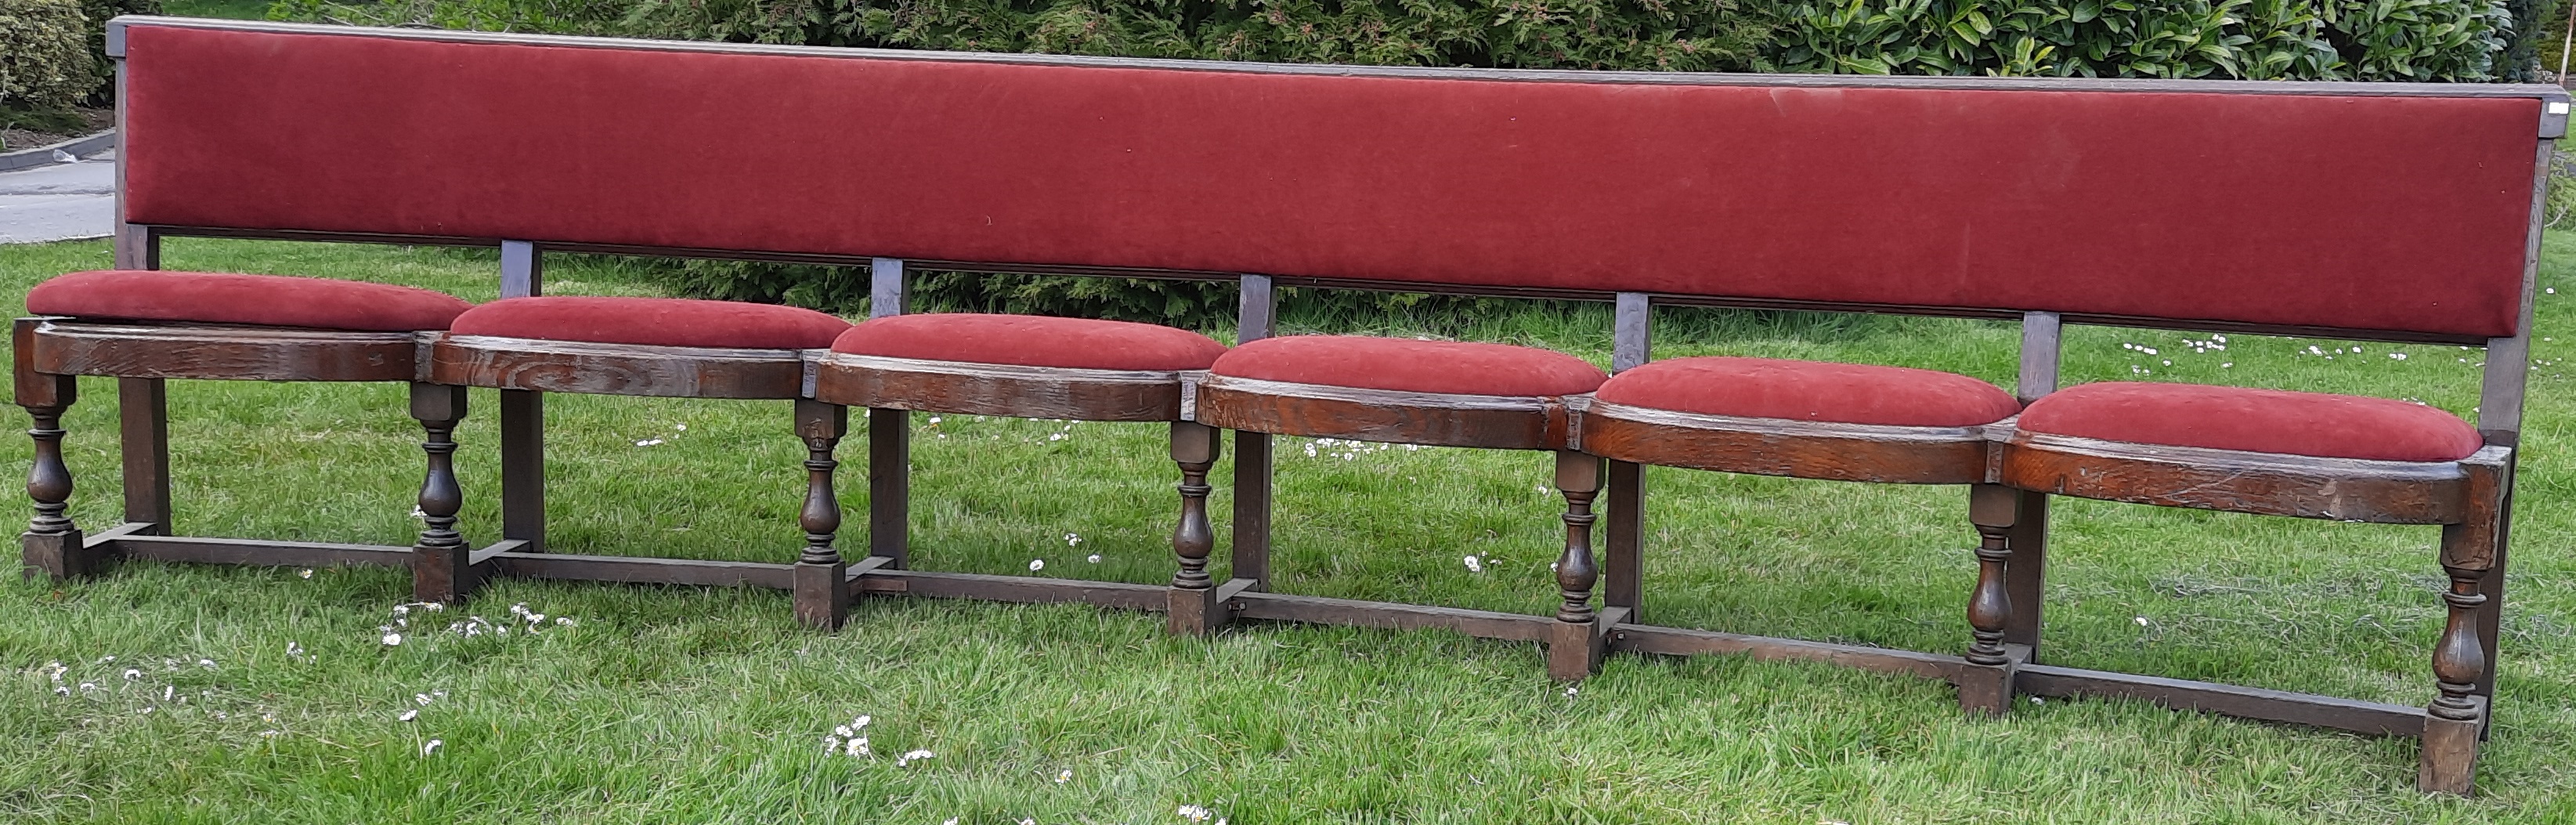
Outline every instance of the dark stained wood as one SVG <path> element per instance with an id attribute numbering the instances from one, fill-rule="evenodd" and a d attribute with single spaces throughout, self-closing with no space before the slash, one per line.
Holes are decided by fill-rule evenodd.
<path id="1" fill-rule="evenodd" d="M 2019 492 L 1996 485 L 1980 484 L 1971 486 L 1970 519 L 1981 539 L 1975 552 L 1980 568 L 1966 613 L 1973 638 L 1957 680 L 1963 709 L 1973 714 L 1998 715 L 2008 711 L 2013 694 L 2013 674 L 2021 659 L 2006 648 L 2005 635 L 2012 608 L 2006 582 L 2006 566 L 2014 560 L 2006 538 L 2018 518 Z"/>
<path id="2" fill-rule="evenodd" d="M 1234 578 L 1251 581 L 1253 590 L 1266 590 L 1270 572 L 1270 558 L 1274 470 L 1271 434 L 1236 430 L 1233 478 L 1230 562 Z M 1272 277 L 1248 273 L 1238 279 L 1239 296 L 1237 346 L 1275 335 L 1277 291 Z M 1193 386 L 1193 416 L 1195 421 L 1195 391 Z"/>
<path id="3" fill-rule="evenodd" d="M 170 464 L 168 444 L 166 386 L 163 378 L 119 378 L 120 451 L 125 520 L 130 523 L 149 523 L 157 526 L 152 531 L 163 535 L 173 533 Z"/>
<path id="4" fill-rule="evenodd" d="M 2454 523 L 2462 520 L 2466 472 L 2459 462 L 2401 462 L 2322 458 L 2120 443 L 2090 439 L 2018 433 L 2003 448 L 2002 482 L 2034 492 L 2177 507 L 2364 522 L 2412 524 Z"/>
<path id="5" fill-rule="evenodd" d="M 2441 549 L 2444 566 L 2481 571 L 2493 566 L 2503 547 L 2502 537 L 2507 489 L 2511 476 L 2513 453 L 2505 448 L 2491 447 L 2459 463 L 2466 476 L 2460 485 L 2463 513 L 2459 523 L 2446 525 Z"/>
<path id="6" fill-rule="evenodd" d="M 500 391 L 499 420 L 503 537 L 526 542 L 520 552 L 542 552 L 545 542 L 544 404 L 541 392 L 505 389 Z M 500 298 L 532 297 L 543 295 L 544 265 L 542 251 L 532 241 L 504 240 L 500 244 Z"/>
<path id="7" fill-rule="evenodd" d="M 1555 614 L 1559 625 L 1551 630 L 1548 655 L 1550 676 L 1560 680 L 1581 680 L 1596 669 L 1605 650 L 1594 622 L 1598 616 L 1590 601 L 1599 576 L 1592 549 L 1592 526 L 1595 520 L 1589 508 L 1602 483 L 1602 458 L 1568 449 L 1556 452 L 1555 484 L 1566 500 L 1564 549 L 1556 565 L 1554 578 L 1560 589 L 1561 602 Z"/>
<path id="8" fill-rule="evenodd" d="M 1234 433 L 1235 440 L 1230 560 L 1234 578 L 1254 581 L 1254 590 L 1266 590 L 1269 577 L 1274 473 L 1272 435 L 1265 433 L 1239 431 Z"/>
<path id="9" fill-rule="evenodd" d="M 871 556 L 890 558 L 889 566 L 895 568 L 908 567 L 909 529 L 909 477 L 910 411 L 896 409 L 870 409 L 868 417 L 869 547 Z"/>
<path id="10" fill-rule="evenodd" d="M 497 573 L 524 578 L 702 586 L 755 586 L 781 590 L 792 590 L 794 564 L 758 563 L 662 558 L 580 555 L 555 553 L 503 553 L 492 560 Z"/>
<path id="11" fill-rule="evenodd" d="M 2018 519 L 2006 536 L 2014 557 L 2007 571 L 2007 587 L 2012 609 L 2005 628 L 2004 643 L 2028 648 L 2027 662 L 2040 662 L 2048 522 L 2048 497 L 2043 493 L 2025 492 L 2020 494 Z M 2015 390 L 2017 400 L 2026 405 L 2058 389 L 2062 348 L 2062 317 L 2056 312 L 2030 312 L 2023 315 L 2020 361 Z M 1990 452 L 1990 471 L 2000 477 L 2000 451 Z"/>
<path id="12" fill-rule="evenodd" d="M 1627 461 L 1608 462 L 1605 481 L 1604 569 L 1603 601 L 1606 606 L 1626 607 L 1630 612 L 1629 622 L 1642 622 L 1642 559 L 1645 530 L 1643 465 Z M 1612 370 L 1614 374 L 1651 362 L 1652 297 L 1643 293 L 1620 293 L 1615 298 Z"/>
<path id="13" fill-rule="evenodd" d="M 1168 586 L 1017 576 L 935 572 L 880 568 L 854 581 L 854 589 L 873 594 L 896 594 L 940 598 L 964 598 L 1021 603 L 1085 603 L 1108 608 L 1159 612 L 1168 606 Z"/>
<path id="14" fill-rule="evenodd" d="M 1287 595 L 1263 592 L 1241 592 L 1225 605 L 1240 619 L 1287 621 L 1393 629 L 1444 628 L 1475 637 L 1531 642 L 1549 642 L 1558 622 L 1552 617 L 1431 606 Z"/>
<path id="15" fill-rule="evenodd" d="M 23 407 L 66 407 L 76 400 L 78 383 L 70 376 L 39 371 L 33 357 L 34 343 L 39 328 L 51 319 L 23 317 L 13 321 L 12 339 L 13 369 L 13 403 Z"/>
<path id="16" fill-rule="evenodd" d="M 1173 422 L 1170 433 L 1171 456 L 1183 475 L 1178 488 L 1183 506 L 1171 540 L 1178 563 L 1172 583 L 1167 628 L 1175 635 L 1205 635 L 1221 624 L 1224 616 L 1217 608 L 1215 585 L 1206 570 L 1216 540 L 1207 514 L 1206 499 L 1213 490 L 1206 477 L 1217 458 L 1220 443 L 1217 429 L 1191 422 Z"/>
<path id="17" fill-rule="evenodd" d="M 1663 655 L 1745 655 L 1765 661 L 1815 661 L 1882 673 L 1954 681 L 1963 664 L 1957 656 L 1824 642 L 1753 636 L 1702 630 L 1624 624 L 1613 628 L 1607 640 L 1612 650 Z"/>
<path id="18" fill-rule="evenodd" d="M 812 627 L 835 631 L 847 620 L 848 592 L 845 583 L 847 565 L 832 544 L 843 517 L 834 488 L 835 446 L 847 431 L 847 407 L 802 398 L 795 402 L 797 434 L 810 451 L 805 466 L 809 473 L 807 496 L 800 515 L 800 525 L 805 533 L 806 545 L 798 560 L 794 577 L 794 608 L 800 622 Z"/>
<path id="19" fill-rule="evenodd" d="M 2175 708 L 2253 719 L 2301 724 L 2378 735 L 2416 736 L 2424 730 L 2425 714 L 2420 708 L 2335 697 L 2140 675 L 2030 664 L 2018 670 L 2016 684 L 2022 694 L 2049 697 L 2089 697 L 2137 699 Z"/>
<path id="20" fill-rule="evenodd" d="M 497 337 L 445 335 L 433 346 L 429 380 L 444 384 L 552 392 L 645 396 L 789 400 L 802 397 L 804 368 L 801 351 L 628 345 Z"/>
<path id="21" fill-rule="evenodd" d="M 415 548 L 358 544 L 278 541 L 273 540 L 143 535 L 127 535 L 112 540 L 118 552 L 128 558 L 179 563 L 221 564 L 260 566 L 319 567 L 342 566 L 405 567 L 415 564 Z"/>
<path id="22" fill-rule="evenodd" d="M 2006 590 L 2010 601 L 2010 612 L 2005 626 L 2003 642 L 2029 649 L 2028 661 L 2038 662 L 2044 610 L 2048 497 L 2043 494 L 2014 490 L 2019 502 L 2016 521 L 2005 534 L 2012 558 L 2007 568 Z"/>
<path id="23" fill-rule="evenodd" d="M 60 426 L 60 418 L 77 399 L 77 383 L 69 376 L 33 372 L 25 357 L 26 343 L 35 327 L 23 319 L 13 330 L 19 358 L 16 364 L 17 401 L 34 419 L 28 432 L 35 445 L 26 488 L 32 503 L 32 520 L 22 539 L 22 558 L 31 576 L 40 571 L 58 581 L 102 574 L 108 563 L 107 553 L 89 548 L 68 514 L 68 500 L 73 491 L 73 478 L 63 459 L 61 445 L 66 433 Z"/>
<path id="24" fill-rule="evenodd" d="M 1604 605 L 1627 608 L 1635 616 L 1641 617 L 1643 585 L 1642 555 L 1645 532 L 1643 465 L 1622 461 L 1607 461 L 1605 467 L 1605 511 L 1602 596 Z"/>
<path id="25" fill-rule="evenodd" d="M 457 447 L 450 434 L 467 413 L 467 391 L 460 386 L 415 382 L 411 384 L 411 415 L 424 427 L 427 468 L 417 502 L 425 525 L 413 550 L 414 597 L 415 601 L 453 603 L 462 602 L 478 583 L 470 552 L 455 528 L 463 495 L 451 461 Z"/>
<path id="26" fill-rule="evenodd" d="M 547 519 L 544 436 L 545 415 L 543 394 L 535 391 L 504 389 L 499 391 L 499 436 L 502 536 L 527 542 L 526 552 L 543 552 Z"/>
<path id="27" fill-rule="evenodd" d="M 2488 519 L 2493 551 L 2482 574 L 2479 592 L 2488 597 L 2478 611 L 2478 632 L 2489 663 L 2500 662 L 2501 621 L 2505 603 L 2506 572 L 2509 553 L 2513 492 L 2510 481 L 2514 477 L 2519 451 L 2507 457 L 2499 473 L 2507 483 L 2500 499 L 2495 503 L 2492 517 Z M 2489 666 L 2478 684 L 2476 694 L 2493 697 L 2497 668 Z M 2479 500 L 2475 493 L 2477 469 L 2472 467 L 2472 502 Z M 2473 512 L 2469 522 L 2479 522 L 2485 517 Z M 2450 537 L 2446 525 L 2446 547 Z"/>
<path id="28" fill-rule="evenodd" d="M 1210 376 L 1196 387 L 1196 421 L 1214 426 L 1244 431 L 1430 445 L 1509 449 L 1556 449 L 1568 447 L 1572 419 L 1589 396 L 1559 398 L 1458 395 L 1368 390 Z"/>
<path id="29" fill-rule="evenodd" d="M 1182 382 L 1180 373 L 1020 366 L 889 358 L 832 353 L 820 360 L 814 398 L 848 406 L 970 414 L 1100 421 L 1179 421 L 1182 417 Z"/>
<path id="30" fill-rule="evenodd" d="M 1891 483 L 1960 484 L 1985 481 L 1990 446 L 1986 427 L 1898 427 L 1719 416 L 1659 410 L 1594 401 L 1584 412 L 1581 430 L 1583 450 L 1615 460 L 1696 469 L 1817 479 Z"/>
<path id="31" fill-rule="evenodd" d="M 290 381 L 409 381 L 418 378 L 416 334 L 403 332 L 359 332 L 210 325 L 122 323 L 47 320 L 38 325 L 32 342 L 33 366 L 39 372 L 62 375 L 105 375 L 118 377 Z"/>
<path id="32" fill-rule="evenodd" d="M 2418 791 L 2426 793 L 2447 793 L 2465 796 L 2474 793 L 2476 766 L 2489 705 L 2487 697 L 2471 696 L 2467 700 L 2466 718 L 2453 718 L 2436 714 L 2424 717 L 2419 765 Z"/>
<path id="33" fill-rule="evenodd" d="M 2473 723 L 2482 729 L 2486 705 L 2477 688 L 2487 677 L 2491 661 L 2477 631 L 2478 613 L 2489 597 L 2480 591 L 2484 571 L 2445 566 L 2451 586 L 2442 596 L 2447 607 L 2445 628 L 2435 646 L 2432 657 L 2433 671 L 2437 681 L 2438 695 L 2427 708 L 2428 718 Z M 2431 776 L 2432 761 L 2428 739 L 2427 776 Z M 2474 759 L 2473 748 L 2468 757 Z"/>

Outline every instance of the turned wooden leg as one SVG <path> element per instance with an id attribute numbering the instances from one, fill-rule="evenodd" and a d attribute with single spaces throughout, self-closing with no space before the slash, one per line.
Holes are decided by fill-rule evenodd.
<path id="1" fill-rule="evenodd" d="M 2451 586 L 2442 596 L 2448 607 L 2447 625 L 2435 648 L 2432 661 L 2439 694 L 2428 706 L 2421 752 L 2419 790 L 2466 795 L 2473 791 L 2476 761 L 2489 706 L 2489 697 L 2478 693 L 2479 684 L 2486 677 L 2490 663 L 2477 629 L 2479 614 L 2489 597 L 2480 591 L 2485 571 L 2445 566 Z"/>
<path id="2" fill-rule="evenodd" d="M 1548 644 L 1549 673 L 1553 678 L 1570 681 L 1585 678 L 1597 668 L 1604 651 L 1604 636 L 1595 619 L 1599 618 L 1590 600 L 1600 574 L 1592 549 L 1593 501 L 1602 486 L 1602 459 L 1575 451 L 1557 451 L 1556 484 L 1567 501 L 1565 550 L 1557 563 L 1556 578 L 1562 598 Z"/>
<path id="3" fill-rule="evenodd" d="M 1219 453 L 1219 430 L 1192 422 L 1172 422 L 1170 433 L 1171 456 L 1180 469 L 1181 515 L 1171 539 L 1179 565 L 1169 592 L 1168 631 L 1180 635 L 1205 635 L 1224 623 L 1226 618 L 1215 599 L 1216 589 L 1206 568 L 1215 543 L 1213 529 L 1208 517 L 1206 500 L 1212 489 L 1206 478 Z"/>
<path id="4" fill-rule="evenodd" d="M 93 576 L 103 572 L 109 562 L 105 548 L 84 548 L 84 536 L 66 513 L 74 482 L 60 451 L 65 432 L 59 428 L 60 419 L 76 399 L 77 389 L 73 377 L 36 374 L 22 369 L 18 377 L 18 401 L 34 419 L 29 433 L 34 443 L 34 456 L 26 489 L 33 503 L 33 518 L 22 538 L 22 556 L 27 578 L 41 573 L 57 581 Z M 18 357 L 27 357 L 23 334 Z"/>
<path id="5" fill-rule="evenodd" d="M 1971 714 L 2000 715 L 2008 709 L 2013 693 L 2014 673 L 2020 663 L 2018 653 L 2008 648 L 2005 636 L 2014 610 L 2008 586 L 2009 564 L 2013 559 L 2009 537 L 2017 521 L 2021 499 L 2019 492 L 1999 485 L 1978 484 L 1971 488 L 1971 520 L 1981 538 L 1975 553 L 1979 563 L 1979 574 L 1967 612 L 1974 635 L 1958 683 L 1962 707 Z"/>
<path id="6" fill-rule="evenodd" d="M 463 494 L 453 468 L 453 429 L 466 413 L 466 388 L 417 382 L 411 384 L 411 414 L 425 429 L 424 449 L 428 465 L 417 502 L 425 524 L 413 551 L 414 600 L 425 602 L 458 603 L 479 584 L 470 551 L 455 528 Z"/>
<path id="7" fill-rule="evenodd" d="M 793 601 L 797 619 L 806 625 L 829 630 L 837 630 L 848 619 L 849 589 L 846 582 L 847 566 L 833 544 L 843 517 L 834 489 L 835 447 L 847 430 L 847 407 L 802 398 L 795 402 L 798 434 L 810 451 L 805 465 L 809 473 L 807 496 L 799 519 L 807 542 L 793 573 Z"/>

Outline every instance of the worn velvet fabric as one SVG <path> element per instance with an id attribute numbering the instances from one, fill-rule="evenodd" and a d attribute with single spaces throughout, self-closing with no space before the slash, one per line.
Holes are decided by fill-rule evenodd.
<path id="1" fill-rule="evenodd" d="M 2009 393 L 1987 382 L 1956 374 L 1922 369 L 1744 357 L 1687 357 L 1654 362 L 1622 372 L 1601 386 L 1595 398 L 1604 402 L 1700 414 L 1859 424 L 1938 427 L 1975 426 L 1999 421 L 2019 411 L 2020 405 Z"/>
<path id="2" fill-rule="evenodd" d="M 416 287 L 329 279 L 266 275 L 147 270 L 105 270 L 68 273 L 35 286 L 26 297 L 29 313 L 93 318 L 192 322 L 373 331 L 441 330 L 473 305 L 450 295 Z"/>
<path id="3" fill-rule="evenodd" d="M 134 24 L 128 30 L 127 221 L 187 226 L 308 230 L 1369 280 L 2061 312 L 2498 336 L 2516 332 L 2541 102 L 2525 98 L 2344 96 L 2074 89 L 1975 90 L 1763 86 L 1631 81 L 1609 74 L 1520 79 L 1404 78 L 1248 71 L 1213 62 L 1192 70 L 1003 64 L 982 56 L 783 56 L 395 39 L 336 33 L 262 33 Z"/>
<path id="4" fill-rule="evenodd" d="M 1502 396 L 1561 396 L 1590 392 L 1600 386 L 1607 374 L 1580 358 L 1549 350 L 1501 344 L 1351 336 L 1291 336 L 1265 339 L 1237 346 L 1215 361 L 1211 372 L 1223 376 L 1368 389 Z"/>
<path id="5" fill-rule="evenodd" d="M 2483 440 L 2471 424 L 2441 409 L 2386 398 L 2170 383 L 2116 382 L 2079 385 L 2033 401 L 2018 421 L 2019 428 L 2031 432 L 2140 443 L 2325 457 L 2406 461 L 2448 461 L 2466 457 L 2482 447 Z"/>
<path id="6" fill-rule="evenodd" d="M 829 314 L 788 306 L 711 300 L 623 297 L 547 296 L 504 299 L 476 307 L 455 319 L 451 332 L 458 335 L 482 335 L 600 343 L 717 348 L 800 349 L 827 347 L 852 325 Z"/>
<path id="7" fill-rule="evenodd" d="M 887 357 L 1046 367 L 1154 371 L 1205 370 L 1227 349 L 1223 344 L 1197 332 L 1144 323 L 1026 315 L 959 313 L 936 313 L 882 317 L 864 321 L 840 335 L 831 345 L 835 352 Z"/>

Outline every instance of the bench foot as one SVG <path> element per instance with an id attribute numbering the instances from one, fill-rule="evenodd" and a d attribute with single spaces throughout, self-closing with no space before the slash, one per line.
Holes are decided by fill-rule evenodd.
<path id="1" fill-rule="evenodd" d="M 2453 794 L 2465 796 L 2473 793 L 2476 766 L 2482 733 L 2488 714 L 2488 699 L 2481 696 L 2467 697 L 2470 718 L 2460 719 L 2448 718 L 2440 714 L 2448 711 L 2438 707 L 2425 720 L 2420 761 L 2418 787 L 2420 792 Z"/>
<path id="2" fill-rule="evenodd" d="M 848 565 L 837 559 L 827 563 L 801 562 L 793 565 L 791 576 L 793 608 L 798 622 L 805 626 L 826 631 L 836 631 L 847 622 L 849 602 Z"/>
<path id="3" fill-rule="evenodd" d="M 85 536 L 79 529 L 69 529 L 62 532 L 48 533 L 29 532 L 22 535 L 22 555 L 25 577 L 32 579 L 41 575 L 58 582 L 102 575 L 112 562 L 108 547 L 84 547 Z"/>
<path id="4" fill-rule="evenodd" d="M 1587 678 L 1597 667 L 1607 649 L 1600 614 L 1591 606 L 1592 593 L 1600 574 L 1592 548 L 1592 526 L 1596 519 L 1590 508 L 1601 488 L 1603 471 L 1601 458 L 1576 451 L 1564 450 L 1556 452 L 1556 485 L 1568 503 L 1562 519 L 1566 529 L 1565 549 L 1557 563 L 1555 575 L 1563 599 L 1548 637 L 1548 667 L 1551 678 L 1569 681 Z"/>
<path id="5" fill-rule="evenodd" d="M 1225 624 L 1230 615 L 1217 598 L 1217 590 L 1211 587 L 1193 589 L 1174 586 L 1168 590 L 1167 631 L 1173 635 L 1190 636 L 1205 636 L 1213 633 Z"/>
<path id="6" fill-rule="evenodd" d="M 1960 702 L 1963 712 L 1973 716 L 1994 717 L 2006 714 L 2016 693 L 2016 681 L 2022 661 L 2020 656 L 2012 655 L 2000 664 L 1989 665 L 1970 662 L 1960 668 L 1957 681 Z"/>
<path id="7" fill-rule="evenodd" d="M 416 545 L 412 552 L 415 601 L 452 604 L 464 602 L 481 583 L 483 568 L 472 564 L 472 551 L 460 542 L 450 545 Z"/>

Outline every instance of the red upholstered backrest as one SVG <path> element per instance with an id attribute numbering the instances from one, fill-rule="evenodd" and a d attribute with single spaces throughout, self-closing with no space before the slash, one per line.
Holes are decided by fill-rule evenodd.
<path id="1" fill-rule="evenodd" d="M 1280 72 L 1209 63 L 1197 70 L 1027 64 L 971 57 L 831 57 L 210 29 L 146 23 L 128 26 L 127 220 L 138 223 L 1074 266 L 2060 312 L 2490 336 L 2515 333 L 2542 102 L 2530 97 L 2399 97 L 2139 91 L 1796 87 L 1716 76 L 1690 82 L 1581 82 Z"/>

